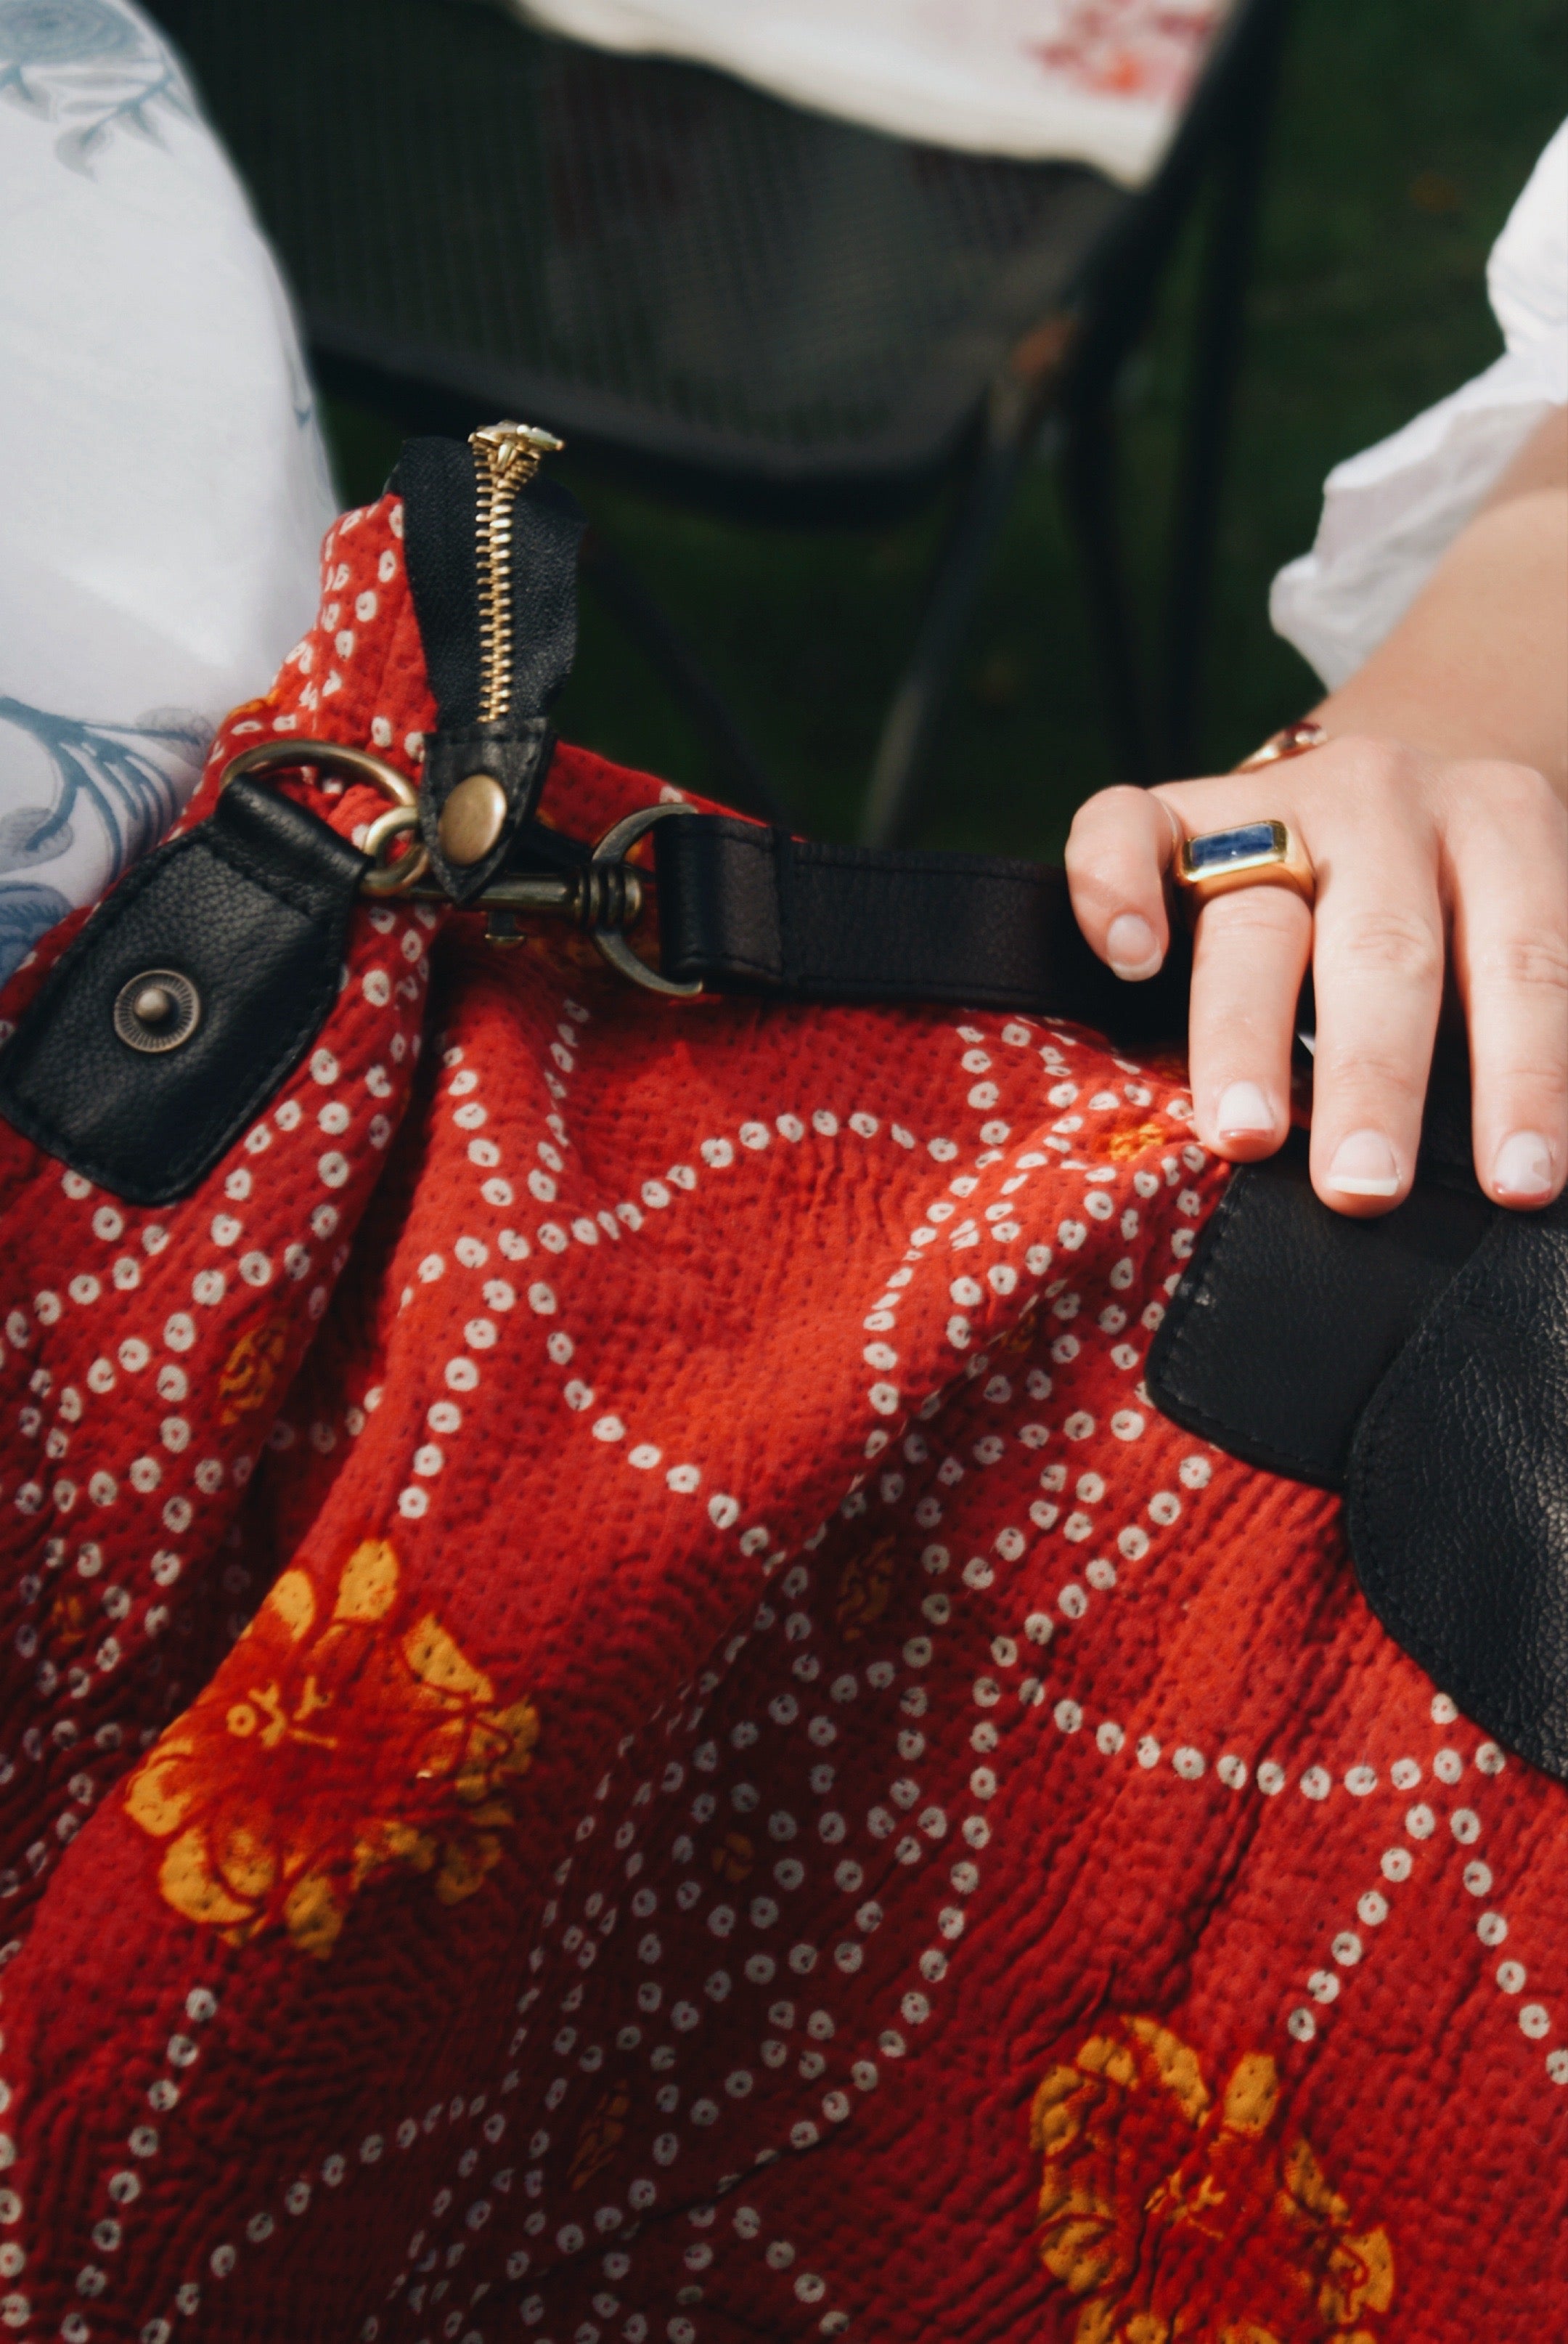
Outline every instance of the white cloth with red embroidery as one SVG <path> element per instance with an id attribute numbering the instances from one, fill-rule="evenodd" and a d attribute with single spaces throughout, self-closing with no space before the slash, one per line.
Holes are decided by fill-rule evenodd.
<path id="1" fill-rule="evenodd" d="M 166 829 L 196 783 L 213 728 L 233 704 L 263 690 L 317 606 L 317 551 L 336 503 L 287 296 L 239 184 L 166 43 L 130 0 L 6 0 L 0 7 L 0 979 L 71 906 L 92 901 Z"/>
<path id="2" fill-rule="evenodd" d="M 1130 185 L 1147 179 L 1161 160 L 1230 0 L 514 0 L 521 14 L 551 30 L 603 48 L 682 57 L 718 66 L 794 103 L 901 136 L 989 155 L 1083 161 Z"/>

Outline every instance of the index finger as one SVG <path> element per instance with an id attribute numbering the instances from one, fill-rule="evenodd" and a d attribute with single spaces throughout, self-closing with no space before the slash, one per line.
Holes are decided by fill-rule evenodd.
<path id="1" fill-rule="evenodd" d="M 1098 793 L 1078 809 L 1067 844 L 1065 860 L 1075 917 L 1092 948 L 1121 979 L 1138 980 L 1152 976 L 1161 965 L 1171 939 L 1163 882 L 1180 833 L 1174 814 L 1158 793 L 1121 785 Z"/>

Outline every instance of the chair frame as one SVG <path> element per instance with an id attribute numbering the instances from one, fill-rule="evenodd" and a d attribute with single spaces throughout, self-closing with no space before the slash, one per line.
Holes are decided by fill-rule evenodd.
<path id="1" fill-rule="evenodd" d="M 1142 783 L 1188 770 L 1195 749 L 1219 506 L 1267 136 L 1292 0 L 1236 0 L 1164 159 L 1149 185 L 1124 203 L 1091 248 L 1061 307 L 1018 339 L 961 428 L 923 464 L 895 476 L 848 469 L 786 478 L 766 465 L 694 460 L 641 444 L 612 419 L 565 418 L 574 458 L 592 472 L 735 519 L 781 518 L 793 526 L 884 520 L 950 493 L 949 522 L 925 585 L 922 617 L 885 712 L 861 815 L 861 835 L 870 844 L 901 844 L 920 825 L 936 736 L 970 623 L 1021 475 L 1049 428 L 1056 445 L 1063 502 L 1078 551 L 1115 757 L 1124 778 Z M 1187 370 L 1181 450 L 1173 483 L 1157 656 L 1146 658 L 1129 590 L 1120 510 L 1117 392 L 1129 358 L 1147 330 L 1177 248 L 1206 197 L 1211 197 Z M 596 530 L 585 541 L 583 574 L 705 740 L 725 788 L 740 805 L 784 822 L 789 815 L 700 661 L 615 547 Z M 310 313 L 303 320 L 314 368 L 323 387 L 397 418 L 406 428 L 466 431 L 489 416 L 496 393 L 450 379 L 414 378 L 368 346 L 363 331 Z"/>

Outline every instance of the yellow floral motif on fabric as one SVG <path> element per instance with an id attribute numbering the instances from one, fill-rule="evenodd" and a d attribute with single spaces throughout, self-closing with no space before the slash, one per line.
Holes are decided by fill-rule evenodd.
<path id="1" fill-rule="evenodd" d="M 630 2086 L 623 2080 L 612 2086 L 602 2095 L 580 2130 L 568 2171 L 568 2186 L 575 2190 L 584 2187 L 600 2170 L 612 2162 L 626 2134 L 631 2101 Z"/>
<path id="2" fill-rule="evenodd" d="M 748 1878 L 755 1867 L 756 1854 L 754 1844 L 744 1833 L 732 1830 L 714 1847 L 712 1857 L 713 1869 L 721 1879 L 732 1885 L 738 1885 Z"/>
<path id="3" fill-rule="evenodd" d="M 1031 2145 L 1044 2160 L 1038 2211 L 1038 2255 L 1053 2282 L 1080 2302 L 1072 2344 L 1388 2344 L 1396 2274 L 1392 2246 L 1382 2226 L 1362 2228 L 1325 2177 L 1308 2141 L 1285 2125 L 1277 2066 L 1266 2053 L 1239 2058 L 1216 2096 L 1195 2051 L 1150 2018 L 1113 2016 L 1087 2038 L 1070 2061 L 1052 2067 L 1037 2090 L 1031 2114 Z"/>
<path id="4" fill-rule="evenodd" d="M 219 1422 L 226 1428 L 238 1423 L 242 1416 L 264 1408 L 273 1393 L 287 1353 L 290 1327 L 288 1317 L 281 1314 L 258 1326 L 248 1329 L 236 1339 L 218 1376 Z"/>
<path id="5" fill-rule="evenodd" d="M 1172 1134 L 1168 1122 L 1151 1120 L 1135 1127 L 1125 1127 L 1113 1132 L 1103 1144 L 1103 1152 L 1112 1162 L 1122 1164 L 1131 1161 L 1153 1147 L 1162 1146 L 1169 1150 L 1172 1142 Z"/>
<path id="6" fill-rule="evenodd" d="M 136 1825 L 166 1845 L 157 1878 L 164 1899 L 180 1914 L 240 1945 L 271 1927 L 283 1928 L 300 1950 L 324 1959 L 332 1952 L 353 1897 L 374 1874 L 394 1865 L 429 1874 L 437 1897 L 452 1905 L 478 1890 L 516 1817 L 505 1793 L 528 1767 L 539 1725 L 527 1700 L 500 1706 L 489 1676 L 470 1662 L 440 1621 L 404 1599 L 398 1559 L 388 1542 L 367 1540 L 348 1558 L 328 1599 L 302 1567 L 286 1571 L 207 1688 L 151 1749 L 126 1785 L 126 1811 Z"/>
<path id="7" fill-rule="evenodd" d="M 857 1642 L 885 1612 L 890 1601 L 895 1563 L 895 1539 L 887 1536 L 876 1541 L 869 1549 L 851 1554 L 840 1578 L 835 1618 L 846 1642 Z"/>

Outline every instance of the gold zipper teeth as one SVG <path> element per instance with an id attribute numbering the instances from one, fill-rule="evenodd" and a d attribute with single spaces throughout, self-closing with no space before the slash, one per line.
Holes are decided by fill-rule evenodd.
<path id="1" fill-rule="evenodd" d="M 479 721 L 484 723 L 500 722 L 509 710 L 512 680 L 511 510 L 513 493 L 493 480 L 481 485 L 477 507 L 477 528 L 480 583 L 481 685 Z"/>
<path id="2" fill-rule="evenodd" d="M 477 430 L 469 437 L 477 468 L 477 551 L 478 572 L 481 673 L 478 721 L 486 724 L 501 722 L 510 712 L 512 691 L 512 514 L 516 498 L 535 477 L 545 454 L 560 450 L 564 443 L 540 428 L 505 422 Z"/>

